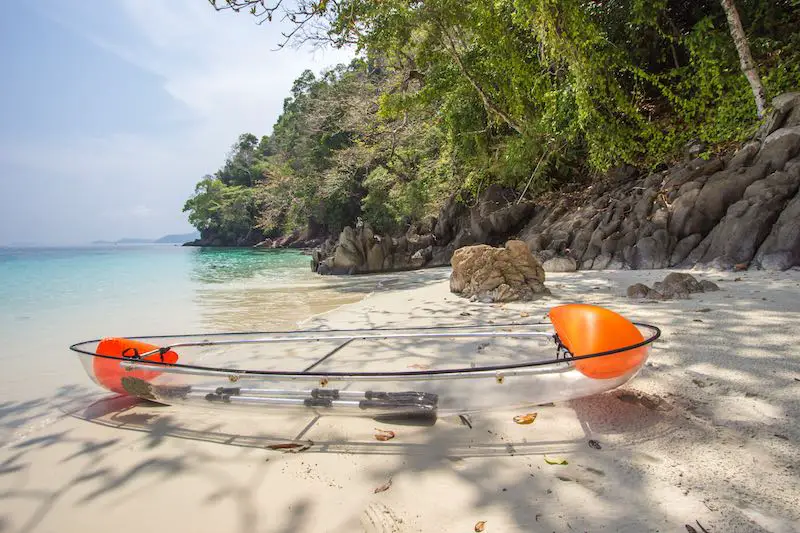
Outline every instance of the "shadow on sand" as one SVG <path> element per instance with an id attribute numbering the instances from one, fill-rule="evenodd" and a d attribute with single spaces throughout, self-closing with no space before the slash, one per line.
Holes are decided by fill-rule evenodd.
<path id="1" fill-rule="evenodd" d="M 654 349 L 650 364 L 628 387 L 599 396 L 534 409 L 539 415 L 533 426 L 514 425 L 510 412 L 471 416 L 468 425 L 458 417 L 440 419 L 434 426 L 387 426 L 369 419 L 303 416 L 211 414 L 141 403 L 124 397 L 103 397 L 82 387 L 63 388 L 53 397 L 0 404 L 0 428 L 15 435 L 0 448 L 0 532 L 50 530 L 75 511 L 135 516 L 138 530 L 151 528 L 147 510 L 162 499 L 180 499 L 185 509 L 196 509 L 200 528 L 219 530 L 215 517 L 224 516 L 224 530 L 243 532 L 313 531 L 321 515 L 332 517 L 327 531 L 448 531 L 447 525 L 415 523 L 415 516 L 443 516 L 436 508 L 452 501 L 474 523 L 492 513 L 512 531 L 675 531 L 699 518 L 709 531 L 792 531 L 796 511 L 797 459 L 800 455 L 800 430 L 787 414 L 799 412 L 800 360 L 790 348 L 797 342 L 788 324 L 800 322 L 800 313 L 786 303 L 728 297 L 725 291 L 685 301 L 645 305 L 609 297 L 609 274 L 586 274 L 562 289 L 556 276 L 552 283 L 555 297 L 519 308 L 447 302 L 434 293 L 414 309 L 371 308 L 370 301 L 340 318 L 365 327 L 418 324 L 487 323 L 518 318 L 522 308 L 535 319 L 559 301 L 597 302 L 664 327 L 664 336 Z M 344 502 L 381 516 L 402 516 L 383 529 L 363 527 L 359 516 L 343 516 Z M 268 449 L 273 444 L 314 442 L 301 454 Z M 374 439 L 375 427 L 395 430 L 398 437 L 383 443 Z M 737 285 L 738 292 L 766 290 L 770 281 Z M 569 458 L 569 465 L 549 465 L 540 455 Z M 394 480 L 389 492 L 373 495 L 373 488 Z M 319 327 L 336 325 L 325 316 L 312 324 Z"/>

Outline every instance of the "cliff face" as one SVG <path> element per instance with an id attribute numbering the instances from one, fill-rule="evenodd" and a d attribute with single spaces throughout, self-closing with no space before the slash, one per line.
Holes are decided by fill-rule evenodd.
<path id="1" fill-rule="evenodd" d="M 634 169 L 618 170 L 582 190 L 561 193 L 546 201 L 516 203 L 513 192 L 490 186 L 471 207 L 452 197 L 444 205 L 438 218 L 412 227 L 400 237 L 376 236 L 368 226 L 344 230 L 336 243 L 330 242 L 315 251 L 312 268 L 321 274 L 361 273 L 448 265 L 454 250 L 466 245 L 482 243 L 496 245 L 514 237 L 525 241 L 542 262 L 554 258 L 571 258 L 579 269 L 645 269 L 707 265 L 722 269 L 750 267 L 783 270 L 800 264 L 800 92 L 776 97 L 771 114 L 755 138 L 736 151 L 719 157 L 690 159 L 658 173 L 640 175 Z"/>

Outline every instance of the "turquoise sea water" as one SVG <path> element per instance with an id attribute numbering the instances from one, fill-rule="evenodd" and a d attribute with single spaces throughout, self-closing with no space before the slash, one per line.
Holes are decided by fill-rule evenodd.
<path id="1" fill-rule="evenodd" d="M 67 387 L 92 387 L 75 356 L 67 349 L 71 343 L 108 336 L 130 336 L 235 331 L 262 331 L 296 329 L 298 321 L 359 299 L 374 288 L 375 281 L 367 278 L 339 278 L 318 276 L 310 271 L 310 258 L 297 251 L 259 251 L 248 249 L 207 249 L 166 245 L 72 248 L 0 248 L 0 434 L 21 428 L 3 428 L 3 407 L 46 398 Z"/>
<path id="2" fill-rule="evenodd" d="M 315 313 L 334 295 L 329 292 L 342 284 L 315 275 L 309 271 L 309 257 L 297 251 L 258 251 L 247 249 L 211 249 L 171 246 L 115 246 L 76 248 L 0 248 L 0 332 L 10 335 L 25 322 L 34 321 L 43 326 L 46 321 L 61 321 L 76 314 L 100 324 L 147 325 L 160 329 L 171 322 L 213 330 L 229 330 L 238 323 L 241 329 L 289 325 L 294 319 Z M 251 317 L 246 313 L 259 308 L 265 311 Z M 237 303 L 246 304 L 247 309 L 237 308 Z"/>

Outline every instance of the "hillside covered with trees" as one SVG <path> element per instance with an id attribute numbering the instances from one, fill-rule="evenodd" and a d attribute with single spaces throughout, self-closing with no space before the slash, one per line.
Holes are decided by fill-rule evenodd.
<path id="1" fill-rule="evenodd" d="M 358 59 L 317 75 L 307 71 L 296 80 L 271 133 L 260 138 L 248 132 L 239 137 L 222 168 L 202 178 L 184 208 L 207 244 L 252 245 L 265 238 L 291 237 L 304 243 L 335 235 L 360 217 L 381 234 L 401 231 L 412 222 L 436 213 L 449 196 L 460 193 L 465 203 L 492 185 L 500 185 L 527 199 L 569 184 L 591 182 L 613 167 L 625 164 L 649 170 L 673 161 L 687 143 L 701 143 L 713 152 L 743 141 L 757 129 L 765 100 L 800 86 L 800 1 L 704 0 L 689 2 L 674 0 L 437 0 L 431 1 L 301 0 L 276 6 L 260 0 L 216 0 L 214 8 L 246 11 L 262 23 L 283 16 L 295 23 L 286 43 L 356 46 Z M 735 32 L 738 19 L 744 32 Z"/>

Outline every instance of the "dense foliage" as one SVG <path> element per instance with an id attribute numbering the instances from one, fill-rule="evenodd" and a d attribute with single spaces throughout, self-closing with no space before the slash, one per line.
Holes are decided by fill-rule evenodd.
<path id="1" fill-rule="evenodd" d="M 646 168 L 671 159 L 687 141 L 702 141 L 712 146 L 742 140 L 757 127 L 756 110 L 719 0 L 434 0 L 425 2 L 414 0 L 298 0 L 282 13 L 295 23 L 296 32 L 286 38 L 356 45 L 360 58 L 315 77 L 310 71 L 297 79 L 271 134 L 260 139 L 250 134 L 241 135 L 222 170 L 203 179 L 186 205 L 192 223 L 232 244 L 254 230 L 271 237 L 297 230 L 309 236 L 334 233 L 360 216 L 381 231 L 398 230 L 406 221 L 434 213 L 448 193 L 463 190 L 474 193 L 497 182 L 531 196 L 568 181 L 586 180 L 621 162 Z M 800 79 L 800 4 L 798 0 L 736 1 L 768 98 L 798 87 Z M 267 22 L 279 13 L 262 1 L 218 0 L 218 8 L 246 9 Z"/>

